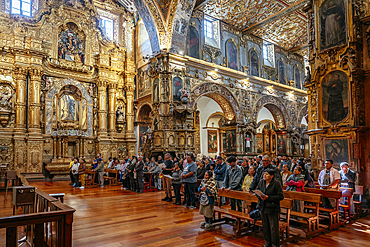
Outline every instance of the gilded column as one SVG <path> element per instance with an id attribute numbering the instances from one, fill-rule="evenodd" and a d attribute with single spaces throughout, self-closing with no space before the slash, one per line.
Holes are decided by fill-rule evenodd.
<path id="1" fill-rule="evenodd" d="M 26 130 L 26 93 L 27 73 L 27 69 L 19 67 L 15 69 L 14 73 L 14 77 L 16 81 L 16 101 L 15 105 L 16 115 L 16 123 L 15 127 L 17 132 L 25 132 Z"/>
<path id="2" fill-rule="evenodd" d="M 113 133 L 116 131 L 116 116 L 115 112 L 116 100 L 116 90 L 115 85 L 111 84 L 109 86 L 109 102 L 108 121 L 108 132 Z"/>
<path id="3" fill-rule="evenodd" d="M 106 83 L 104 82 L 99 82 L 98 87 L 99 106 L 98 113 L 99 123 L 99 127 L 98 136 L 101 137 L 106 137 L 107 135 L 107 118 L 106 99 Z"/>
<path id="4" fill-rule="evenodd" d="M 134 131 L 134 113 L 133 109 L 134 93 L 135 88 L 134 81 L 134 75 L 132 74 L 130 74 L 126 76 L 126 83 L 127 111 L 126 115 L 127 125 L 126 137 L 127 139 L 131 138 L 135 138 Z"/>
<path id="5" fill-rule="evenodd" d="M 29 97 L 30 107 L 29 118 L 30 116 L 29 123 L 29 129 L 30 133 L 41 133 L 40 124 L 40 109 L 41 103 L 40 105 L 41 81 L 42 70 L 35 68 L 34 69 L 30 69 L 30 92 Z"/>

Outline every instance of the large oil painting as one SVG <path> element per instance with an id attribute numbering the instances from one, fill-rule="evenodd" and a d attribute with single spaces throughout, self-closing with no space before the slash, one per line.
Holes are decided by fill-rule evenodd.
<path id="1" fill-rule="evenodd" d="M 348 108 L 349 104 L 348 99 L 348 77 L 344 72 L 340 71 L 333 71 L 324 77 L 322 84 L 322 111 L 324 119 L 331 123 L 335 123 L 343 121 L 346 117 L 348 113 Z"/>
<path id="2" fill-rule="evenodd" d="M 62 28 L 58 37 L 58 56 L 59 58 L 74 62 L 79 62 L 84 63 L 85 61 L 85 48 L 84 50 L 85 41 L 75 31 L 76 27 L 74 25 L 70 24 L 67 28 L 63 29 Z"/>
<path id="3" fill-rule="evenodd" d="M 252 50 L 250 53 L 250 62 L 251 70 L 250 72 L 252 76 L 259 76 L 259 59 L 257 54 L 255 50 Z"/>
<path id="4" fill-rule="evenodd" d="M 238 54 L 237 54 L 238 52 L 235 44 L 231 41 L 230 41 L 228 42 L 227 43 L 227 59 L 228 67 L 232 69 L 238 70 L 238 62 L 237 58 Z"/>
<path id="5" fill-rule="evenodd" d="M 217 141 L 217 130 L 208 130 L 208 153 L 217 153 L 218 149 L 217 146 L 218 148 Z"/>
<path id="6" fill-rule="evenodd" d="M 256 144 L 257 146 L 257 153 L 261 154 L 262 152 L 263 154 L 263 135 L 260 133 L 258 133 L 257 136 Z"/>
<path id="7" fill-rule="evenodd" d="M 285 70 L 285 66 L 283 61 L 281 60 L 279 60 L 278 64 L 278 68 L 279 82 L 283 84 L 286 84 Z"/>
<path id="8" fill-rule="evenodd" d="M 320 25 L 319 23 L 320 31 L 320 45 L 321 51 L 334 47 L 342 45 L 346 43 L 347 30 L 346 29 L 346 5 L 344 0 L 326 0 L 320 7 L 319 13 L 319 17 Z"/>
<path id="9" fill-rule="evenodd" d="M 278 134 L 277 145 L 277 153 L 278 155 L 282 155 L 286 154 L 286 134 Z"/>
<path id="10" fill-rule="evenodd" d="M 199 53 L 200 45 L 199 40 L 199 36 L 198 32 L 195 27 L 194 27 L 190 25 L 187 39 L 188 41 L 187 51 L 187 55 L 198 59 L 200 58 Z"/>
<path id="11" fill-rule="evenodd" d="M 349 150 L 348 139 L 346 138 L 340 138 L 336 139 L 325 139 L 325 158 L 333 160 L 334 165 L 339 168 L 340 163 L 343 162 L 350 162 L 349 159 L 350 155 L 349 154 Z"/>
<path id="12" fill-rule="evenodd" d="M 229 153 L 235 152 L 236 150 L 236 131 L 235 129 L 233 130 L 227 130 L 226 132 L 227 146 L 226 151 Z"/>
<path id="13" fill-rule="evenodd" d="M 182 93 L 181 92 L 183 85 L 183 83 L 182 79 L 178 77 L 174 77 L 173 80 L 173 101 L 181 101 L 181 97 Z"/>
<path id="14" fill-rule="evenodd" d="M 146 141 L 148 136 L 147 135 L 148 126 L 146 126 L 140 125 L 139 130 L 140 134 L 139 132 L 140 136 L 140 146 L 144 144 L 145 144 Z"/>
<path id="15" fill-rule="evenodd" d="M 138 97 L 140 98 L 149 94 L 150 94 L 151 84 L 151 80 L 148 74 L 148 71 L 150 67 L 150 65 L 145 65 L 145 66 L 139 69 L 138 72 L 138 78 L 137 76 L 138 84 L 137 88 L 138 92 Z"/>
<path id="16" fill-rule="evenodd" d="M 294 78 L 296 86 L 296 88 L 300 89 L 302 88 L 301 85 L 301 80 L 300 71 L 298 67 L 296 66 L 294 66 Z"/>

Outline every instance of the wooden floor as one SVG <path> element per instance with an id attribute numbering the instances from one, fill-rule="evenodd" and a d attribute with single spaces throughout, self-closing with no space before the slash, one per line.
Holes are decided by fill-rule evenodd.
<path id="1" fill-rule="evenodd" d="M 109 246 L 113 247 L 118 246 L 262 246 L 264 243 L 262 234 L 251 235 L 236 239 L 233 235 L 232 227 L 225 225 L 209 231 L 202 230 L 199 225 L 203 220 L 203 216 L 199 215 L 198 210 L 192 210 L 161 201 L 164 196 L 164 192 L 150 192 L 142 194 L 137 194 L 129 191 L 121 190 L 120 186 L 104 187 L 105 188 L 73 189 L 66 181 L 52 182 L 34 182 L 29 183 L 47 193 L 66 193 L 65 203 L 76 209 L 73 226 L 73 246 Z M 351 247 L 360 246 L 370 246 L 370 215 L 334 231 L 327 232 L 309 240 L 304 239 L 294 244 L 289 244 L 285 246 L 328 246 L 332 247 L 341 246 Z M 3 217 L 12 214 L 11 201 L 11 196 L 9 192 L 7 200 L 4 200 L 5 192 L 0 192 L 0 216 Z M 0 246 L 5 246 L 5 229 L 0 229 Z"/>

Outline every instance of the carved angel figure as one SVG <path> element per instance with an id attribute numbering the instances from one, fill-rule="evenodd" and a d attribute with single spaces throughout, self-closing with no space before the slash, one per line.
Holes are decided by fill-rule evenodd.
<path id="1" fill-rule="evenodd" d="M 0 110 L 5 111 L 11 111 L 12 109 L 12 104 L 11 100 L 13 96 L 14 95 L 6 91 L 4 91 L 0 96 Z"/>

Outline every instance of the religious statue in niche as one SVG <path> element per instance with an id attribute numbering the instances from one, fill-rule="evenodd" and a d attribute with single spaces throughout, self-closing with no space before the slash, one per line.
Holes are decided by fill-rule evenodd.
<path id="1" fill-rule="evenodd" d="M 226 131 L 227 145 L 227 149 L 226 147 L 227 152 L 235 152 L 236 148 L 235 146 L 236 138 L 236 130 L 228 130 Z"/>
<path id="2" fill-rule="evenodd" d="M 96 86 L 94 83 L 90 83 L 89 86 L 88 92 L 91 97 L 95 96 L 94 95 L 94 90 Z"/>
<path id="3" fill-rule="evenodd" d="M 8 112 L 12 111 L 14 105 L 13 104 L 13 100 L 14 93 L 12 89 L 9 86 L 5 85 L 1 85 L 0 88 L 0 111 L 3 112 Z"/>
<path id="4" fill-rule="evenodd" d="M 217 151 L 217 146 L 218 148 L 217 141 L 217 130 L 208 130 L 208 153 L 216 153 Z"/>
<path id="5" fill-rule="evenodd" d="M 118 106 L 116 112 L 116 121 L 119 122 L 124 122 L 125 114 L 123 110 L 122 106 Z"/>
<path id="6" fill-rule="evenodd" d="M 250 71 L 252 76 L 259 76 L 259 61 L 258 56 L 256 52 L 257 51 L 252 50 L 250 53 L 250 59 L 251 69 Z"/>
<path id="7" fill-rule="evenodd" d="M 51 87 L 53 83 L 52 78 L 45 75 L 43 75 L 42 78 L 41 86 L 42 90 L 49 90 Z"/>
<path id="8" fill-rule="evenodd" d="M 228 42 L 227 43 L 227 57 L 228 67 L 232 69 L 238 70 L 238 62 L 237 58 L 238 54 L 237 53 L 237 49 L 234 43 L 230 41 Z"/>
<path id="9" fill-rule="evenodd" d="M 285 66 L 283 62 L 284 61 L 279 60 L 278 65 L 278 66 L 279 82 L 283 84 L 286 84 L 285 73 Z"/>
<path id="10" fill-rule="evenodd" d="M 320 19 L 320 46 L 321 50 L 327 49 L 345 44 L 346 40 L 346 6 L 344 0 L 326 0 L 321 6 L 319 11 Z"/>
<path id="11" fill-rule="evenodd" d="M 349 162 L 349 154 L 348 143 L 348 139 L 344 138 L 340 138 L 342 139 L 326 139 L 325 142 L 325 153 L 326 159 L 330 159 L 333 160 L 334 165 L 338 167 L 341 162 Z"/>
<path id="12" fill-rule="evenodd" d="M 148 126 L 143 126 L 141 125 L 139 129 L 140 133 L 140 145 L 146 144 L 145 143 L 148 137 L 147 134 Z"/>
<path id="13" fill-rule="evenodd" d="M 348 77 L 344 72 L 340 71 L 333 71 L 324 77 L 322 84 L 322 111 L 324 119 L 331 123 L 339 122 L 345 119 L 348 113 L 348 104 L 349 106 L 348 97 Z"/>
<path id="14" fill-rule="evenodd" d="M 189 26 L 189 30 L 187 40 L 188 40 L 187 55 L 199 59 L 199 36 L 198 32 L 195 27 L 191 26 Z"/>
<path id="15" fill-rule="evenodd" d="M 177 77 L 173 78 L 173 101 L 181 101 L 182 91 L 183 83 L 181 78 Z"/>
<path id="16" fill-rule="evenodd" d="M 64 59 L 70 61 L 80 62 L 84 64 L 85 57 L 84 50 L 84 40 L 81 40 L 78 34 L 73 30 L 75 25 L 71 23 L 69 23 L 68 27 L 64 28 L 61 29 L 58 39 L 58 57 L 62 59 Z"/>
<path id="17" fill-rule="evenodd" d="M 155 78 L 153 84 L 153 102 L 158 102 L 159 98 L 159 79 L 157 78 Z"/>
<path id="18" fill-rule="evenodd" d="M 298 67 L 296 66 L 294 66 L 294 78 L 296 86 L 296 88 L 300 89 L 302 88 L 301 85 L 301 80 L 300 71 Z"/>

